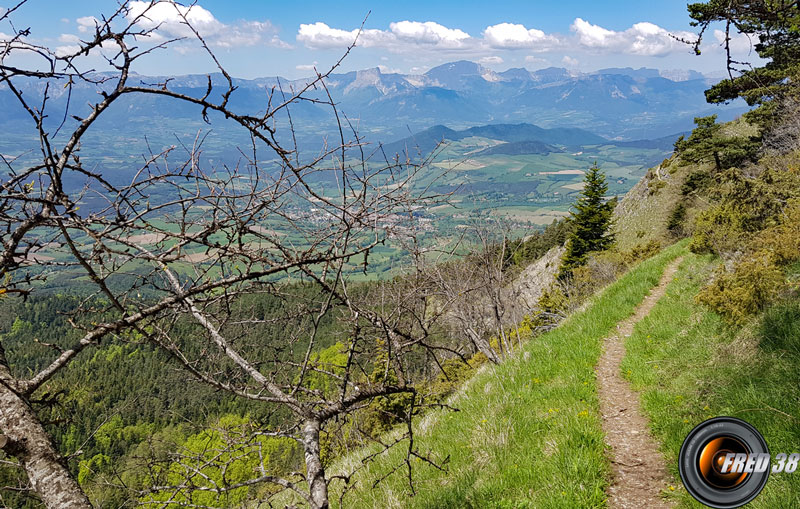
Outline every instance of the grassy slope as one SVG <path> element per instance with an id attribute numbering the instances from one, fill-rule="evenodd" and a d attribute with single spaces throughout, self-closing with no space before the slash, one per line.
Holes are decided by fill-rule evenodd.
<path id="1" fill-rule="evenodd" d="M 670 243 L 674 238 L 667 230 L 668 217 L 680 201 L 687 207 L 684 225 L 690 231 L 697 214 L 709 205 L 706 198 L 693 195 L 688 196 L 682 195 L 682 187 L 688 176 L 697 172 L 709 172 L 712 168 L 711 163 L 699 164 L 684 164 L 673 154 L 666 162 L 650 170 L 626 195 L 620 202 L 615 211 L 615 219 L 617 242 L 620 250 L 630 249 L 636 245 L 653 240 L 666 244 Z M 758 129 L 741 118 L 723 125 L 722 132 L 727 136 L 757 136 Z"/>
<path id="2" fill-rule="evenodd" d="M 609 467 L 605 456 L 594 376 L 594 367 L 601 351 L 601 341 L 619 321 L 630 315 L 635 307 L 658 281 L 665 265 L 685 250 L 678 244 L 644 262 L 590 301 L 585 308 L 568 319 L 558 329 L 529 341 L 521 354 L 501 365 L 481 372 L 472 379 L 452 403 L 460 412 L 434 411 L 417 425 L 416 443 L 421 452 L 430 452 L 438 459 L 449 457 L 446 474 L 416 460 L 414 476 L 417 495 L 411 497 L 405 470 L 401 467 L 373 489 L 373 481 L 386 475 L 403 460 L 404 452 L 400 446 L 381 456 L 355 477 L 357 489 L 347 495 L 346 507 L 417 507 L 421 508 L 504 507 L 571 508 L 604 506 Z M 331 468 L 329 473 L 334 474 L 359 460 L 354 456 Z"/>
<path id="3" fill-rule="evenodd" d="M 756 325 L 740 330 L 732 330 L 724 325 L 720 318 L 694 303 L 694 296 L 707 279 L 709 270 L 717 263 L 710 257 L 690 255 L 684 261 L 676 279 L 648 317 L 640 322 L 626 344 L 627 353 L 622 368 L 637 390 L 642 391 L 643 408 L 650 418 L 653 431 L 660 443 L 673 473 L 677 478 L 677 457 L 683 439 L 694 426 L 712 416 L 729 415 L 741 418 L 753 424 L 765 437 L 772 453 L 783 452 L 800 452 L 800 355 L 763 347 L 760 328 Z M 800 474 L 772 474 L 764 491 L 747 507 L 760 508 L 787 508 L 800 506 Z M 683 491 L 680 496 L 680 507 L 702 507 Z"/>
<path id="4" fill-rule="evenodd" d="M 703 208 L 703 202 L 685 198 L 681 192 L 682 185 L 688 175 L 703 168 L 695 165 L 682 165 L 673 157 L 667 166 L 661 166 L 659 170 L 651 169 L 620 202 L 615 211 L 615 230 L 619 250 L 628 250 L 636 245 L 653 240 L 666 244 L 673 240 L 667 230 L 667 222 L 670 213 L 679 202 L 683 201 L 689 208 L 685 222 L 686 226 L 692 224 L 697 211 Z"/>

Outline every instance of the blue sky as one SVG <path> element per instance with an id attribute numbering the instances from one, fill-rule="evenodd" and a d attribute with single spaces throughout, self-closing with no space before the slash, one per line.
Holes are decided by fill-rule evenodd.
<path id="1" fill-rule="evenodd" d="M 292 78 L 308 75 L 314 65 L 321 70 L 337 60 L 363 20 L 369 14 L 358 46 L 344 62 L 344 71 L 378 66 L 385 72 L 420 73 L 442 63 L 462 59 L 476 61 L 499 71 L 513 67 L 540 68 L 557 65 L 587 72 L 605 67 L 653 67 L 663 69 L 693 69 L 708 73 L 722 70 L 724 58 L 713 30 L 700 58 L 693 55 L 689 49 L 669 36 L 691 36 L 685 1 L 666 0 L 657 2 L 633 1 L 454 1 L 356 2 L 316 1 L 302 2 L 201 0 L 187 14 L 204 35 L 231 74 L 247 78 L 279 75 Z M 113 11 L 118 3 L 110 0 L 69 1 L 31 0 L 13 15 L 17 27 L 32 27 L 31 40 L 67 52 L 76 49 L 92 30 L 95 18 Z M 193 41 L 182 41 L 142 62 L 136 70 L 145 74 L 172 74 L 201 73 L 213 70 L 212 64 Z M 184 34 L 185 29 L 175 20 L 175 6 L 161 4 L 147 11 L 148 20 L 162 22 L 160 33 L 167 37 Z M 743 58 L 749 51 L 748 41 L 741 39 L 734 44 Z M 133 2 L 134 13 L 144 11 L 150 2 Z M 11 32 L 8 24 L 0 24 L 0 37 Z M 10 0 L 0 0 L 0 9 L 11 6 Z"/>

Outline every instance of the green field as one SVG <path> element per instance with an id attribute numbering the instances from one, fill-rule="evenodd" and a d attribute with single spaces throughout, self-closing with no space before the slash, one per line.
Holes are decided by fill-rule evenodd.
<path id="1" fill-rule="evenodd" d="M 548 216 L 552 210 L 558 215 L 568 210 L 580 191 L 584 171 L 596 162 L 608 178 L 610 196 L 622 196 L 646 173 L 647 169 L 658 164 L 669 152 L 663 150 L 622 147 L 611 144 L 576 147 L 558 147 L 560 151 L 543 154 L 504 155 L 500 154 L 480 155 L 480 151 L 502 143 L 488 138 L 471 137 L 455 142 L 448 142 L 442 147 L 426 177 L 419 184 L 429 185 L 436 178 L 434 186 L 438 191 L 454 193 L 460 203 L 450 208 L 440 207 L 429 209 L 428 213 L 440 217 L 450 229 L 454 226 L 449 221 L 457 214 L 456 220 L 490 215 L 507 218 L 519 228 L 536 227 L 553 222 Z"/>
<path id="2" fill-rule="evenodd" d="M 498 220 L 504 222 L 514 236 L 524 237 L 567 215 L 582 186 L 583 172 L 596 162 L 607 175 L 610 197 L 624 195 L 650 166 L 663 159 L 666 154 L 663 150 L 620 147 L 612 144 L 575 147 L 561 146 L 546 154 L 481 155 L 481 150 L 502 145 L 501 141 L 478 137 L 471 137 L 460 141 L 447 143 L 428 168 L 423 168 L 414 184 L 418 190 L 426 189 L 449 196 L 447 203 L 419 210 L 420 242 L 422 246 L 445 245 L 459 239 L 476 224 L 496 225 Z M 97 130 L 82 148 L 82 159 L 87 166 L 99 171 L 110 179 L 125 182 L 125 175 L 141 166 L 147 146 L 143 140 Z M 354 279 L 371 279 L 392 277 L 405 253 L 398 242 L 390 238 L 369 256 L 370 270 L 365 274 L 359 260 L 353 259 L 345 269 Z M 278 217 L 264 220 L 256 226 L 280 236 L 281 240 L 303 250 L 308 243 L 296 225 Z M 220 160 L 242 157 L 223 142 L 228 138 L 212 131 L 203 143 L 207 165 L 216 166 Z M 197 267 L 215 263 L 214 253 L 199 245 L 184 250 L 182 259 L 172 264 L 178 272 L 190 274 Z M 186 132 L 187 126 L 167 123 L 160 137 L 147 138 L 156 153 L 172 143 L 180 153 L 195 142 L 194 136 L 166 136 L 168 132 Z M 72 258 L 65 246 L 44 248 L 30 262 L 45 261 L 67 262 Z M 56 270 L 48 285 L 56 287 L 67 285 L 77 276 L 79 281 L 87 279 L 71 268 Z M 166 232 L 177 231 L 178 226 L 159 216 L 147 219 L 152 226 Z M 169 199 L 170 189 L 153 188 L 149 197 L 153 203 Z M 320 180 L 314 184 L 319 193 L 335 195 L 337 187 Z M 83 249 L 91 249 L 93 241 L 81 232 L 75 232 L 75 239 Z M 298 196 L 287 205 L 301 211 L 308 208 L 308 201 Z M 149 270 L 144 264 L 129 264 L 123 268 L 129 273 Z M 190 216 L 198 218 L 209 215 L 208 207 L 198 206 Z M 0 154 L 13 152 L 12 142 L 0 140 Z M 221 231 L 208 239 L 225 244 L 225 237 Z M 243 240 L 257 246 L 255 236 L 247 236 Z M 377 161 L 368 164 L 375 171 L 382 166 Z M 91 210 L 95 204 L 81 202 L 82 208 Z M 106 158 L 110 146 L 118 156 Z M 167 238 L 161 247 L 170 247 L 174 242 Z M 130 233 L 136 236 L 147 233 L 143 231 Z M 202 131 L 202 124 L 190 125 Z M 268 163 L 263 168 L 267 171 L 273 166 Z M 242 181 L 241 186 L 246 187 L 250 183 Z"/>

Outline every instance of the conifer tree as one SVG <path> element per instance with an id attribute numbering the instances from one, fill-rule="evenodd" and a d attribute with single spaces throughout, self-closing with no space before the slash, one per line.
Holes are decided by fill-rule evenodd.
<path id="1" fill-rule="evenodd" d="M 682 136 L 676 141 L 674 147 L 684 161 L 696 163 L 702 163 L 713 161 L 717 172 L 740 164 L 747 160 L 752 159 L 756 154 L 760 145 L 757 138 L 728 136 L 722 134 L 722 125 L 716 122 L 717 114 L 705 117 L 698 117 L 694 119 L 696 126 L 687 140 Z"/>
<path id="2" fill-rule="evenodd" d="M 559 278 L 564 278 L 570 276 L 573 269 L 584 264 L 590 252 L 608 249 L 614 241 L 614 237 L 610 230 L 614 205 L 615 201 L 605 202 L 604 197 L 609 189 L 604 175 L 595 163 L 586 174 L 584 179 L 585 185 L 571 215 L 572 231 L 568 240 L 566 252 L 562 260 Z"/>
<path id="3" fill-rule="evenodd" d="M 750 105 L 759 107 L 746 114 L 747 118 L 768 126 L 774 118 L 775 99 L 790 96 L 798 97 L 798 76 L 800 72 L 800 3 L 796 0 L 709 0 L 692 4 L 687 5 L 692 25 L 699 28 L 699 36 L 693 44 L 696 53 L 700 55 L 700 49 L 704 36 L 715 23 L 724 24 L 722 44 L 726 53 L 729 76 L 706 91 L 706 99 L 712 103 L 726 103 L 740 97 Z M 732 44 L 738 31 L 755 43 L 753 49 L 765 64 L 759 67 L 746 62 L 734 60 Z"/>

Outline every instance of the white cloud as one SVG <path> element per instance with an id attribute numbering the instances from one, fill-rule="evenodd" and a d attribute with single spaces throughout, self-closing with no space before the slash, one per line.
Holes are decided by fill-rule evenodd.
<path id="1" fill-rule="evenodd" d="M 612 41 L 619 41 L 619 33 L 592 24 L 580 18 L 576 18 L 571 26 L 571 30 L 577 34 L 582 45 L 590 47 L 608 47 Z"/>
<path id="2" fill-rule="evenodd" d="M 675 52 L 688 50 L 687 45 L 676 40 L 672 35 L 681 38 L 691 38 L 692 34 L 685 32 L 679 32 L 672 34 L 660 26 L 647 22 L 636 23 L 625 31 L 613 31 L 590 23 L 577 17 L 570 28 L 578 37 L 578 42 L 585 47 L 598 50 L 606 50 L 614 52 L 646 56 L 662 56 Z"/>
<path id="3" fill-rule="evenodd" d="M 87 16 L 75 19 L 78 26 L 78 31 L 82 33 L 86 33 L 94 30 L 97 24 L 99 24 L 99 20 L 92 16 Z"/>
<path id="4" fill-rule="evenodd" d="M 69 55 L 74 54 L 80 51 L 81 47 L 78 45 L 63 45 L 55 48 L 55 53 L 57 57 L 63 57 Z"/>
<path id="5" fill-rule="evenodd" d="M 330 27 L 326 24 L 321 22 L 317 22 L 313 24 L 301 24 L 296 37 L 297 41 L 304 43 L 308 48 L 317 49 L 337 47 L 345 47 L 353 43 L 358 33 L 358 30 L 347 31 Z"/>
<path id="6" fill-rule="evenodd" d="M 64 33 L 59 36 L 58 41 L 64 43 L 70 43 L 70 44 L 79 42 L 80 38 L 76 35 L 72 34 L 68 34 Z"/>
<path id="7" fill-rule="evenodd" d="M 60 34 L 59 41 L 66 44 L 58 46 L 55 49 L 56 56 L 61 57 L 78 53 L 82 48 L 79 37 L 72 34 Z M 91 55 L 102 55 L 104 50 L 108 51 L 113 54 L 118 53 L 120 49 L 117 43 L 112 40 L 107 40 L 98 47 L 93 48 L 90 52 Z"/>
<path id="8" fill-rule="evenodd" d="M 580 62 L 576 59 L 567 55 L 565 55 L 562 59 L 562 64 L 563 64 L 570 68 L 574 68 L 578 66 Z"/>
<path id="9" fill-rule="evenodd" d="M 59 20 L 63 23 L 69 23 L 70 21 L 70 19 L 68 18 L 62 18 Z"/>
<path id="10" fill-rule="evenodd" d="M 255 21 L 251 22 L 245 22 L 232 26 L 225 27 L 223 31 L 214 35 L 211 42 L 215 46 L 227 48 L 245 46 L 252 46 L 269 41 L 271 42 L 275 40 L 282 42 L 275 35 L 266 40 L 263 36 L 273 31 L 271 23 L 267 22 L 262 22 Z"/>
<path id="11" fill-rule="evenodd" d="M 381 73 L 386 74 L 402 74 L 402 70 L 398 68 L 393 68 L 380 64 L 382 65 L 378 65 L 378 67 Z"/>
<path id="12" fill-rule="evenodd" d="M 311 64 L 302 64 L 296 65 L 296 70 L 307 71 L 314 70 L 319 62 L 315 61 Z"/>
<path id="13" fill-rule="evenodd" d="M 391 32 L 400 39 L 416 43 L 426 44 L 441 45 L 447 47 L 458 47 L 471 37 L 461 29 L 451 29 L 434 22 L 399 21 L 391 23 L 390 28 Z"/>
<path id="14" fill-rule="evenodd" d="M 270 40 L 269 45 L 283 49 L 292 49 L 293 47 L 292 45 L 280 39 L 280 37 L 275 33 Z"/>
<path id="15" fill-rule="evenodd" d="M 167 0 L 154 3 L 137 0 L 130 3 L 126 17 L 129 22 L 134 22 L 142 29 L 155 31 L 151 37 L 153 41 L 160 41 L 166 38 L 193 38 L 194 34 L 187 24 L 187 22 L 203 37 L 210 46 L 226 48 L 261 45 L 269 45 L 286 48 L 291 46 L 279 38 L 273 25 L 268 21 L 243 21 L 233 24 L 225 24 L 216 19 L 210 11 L 197 4 L 185 6 Z"/>
<path id="16" fill-rule="evenodd" d="M 554 36 L 537 29 L 529 29 L 520 24 L 504 23 L 489 26 L 483 31 L 484 40 L 492 47 L 506 49 L 517 49 L 522 48 L 543 51 L 547 51 L 559 43 L 558 38 Z"/>
<path id="17" fill-rule="evenodd" d="M 135 21 L 138 26 L 145 29 L 154 29 L 158 27 L 159 32 L 172 37 L 188 37 L 192 35 L 190 28 L 186 25 L 186 20 L 203 36 L 212 36 L 224 30 L 224 25 L 220 22 L 206 9 L 199 5 L 185 6 L 170 2 L 158 2 L 152 5 L 151 2 L 137 0 L 129 3 L 129 10 L 126 16 L 129 21 Z"/>
<path id="18" fill-rule="evenodd" d="M 503 58 L 499 56 L 488 56 L 478 59 L 478 63 L 485 65 L 500 64 L 504 62 Z"/>
<path id="19" fill-rule="evenodd" d="M 358 38 L 357 45 L 363 47 L 380 47 L 396 52 L 411 48 L 426 47 L 442 49 L 458 49 L 464 47 L 471 38 L 467 33 L 457 29 L 451 29 L 434 22 L 400 21 L 390 23 L 389 30 L 365 29 L 360 32 L 356 30 L 345 30 L 331 27 L 325 23 L 301 24 L 296 37 L 297 41 L 312 49 L 344 48 L 350 45 Z"/>
<path id="20" fill-rule="evenodd" d="M 731 34 L 730 45 L 732 52 L 740 54 L 749 53 L 753 50 L 753 41 L 746 35 L 740 33 L 738 34 Z M 724 31 L 718 29 L 713 32 L 714 37 L 720 46 L 724 46 L 726 35 Z"/>
<path id="21" fill-rule="evenodd" d="M 38 51 L 38 47 L 28 44 L 24 35 L 14 35 L 0 32 L 0 48 L 4 51 L 9 48 L 13 50 L 31 50 Z"/>
<path id="22" fill-rule="evenodd" d="M 549 62 L 547 59 L 532 55 L 527 55 L 524 60 L 526 63 L 537 64 L 548 64 Z"/>

